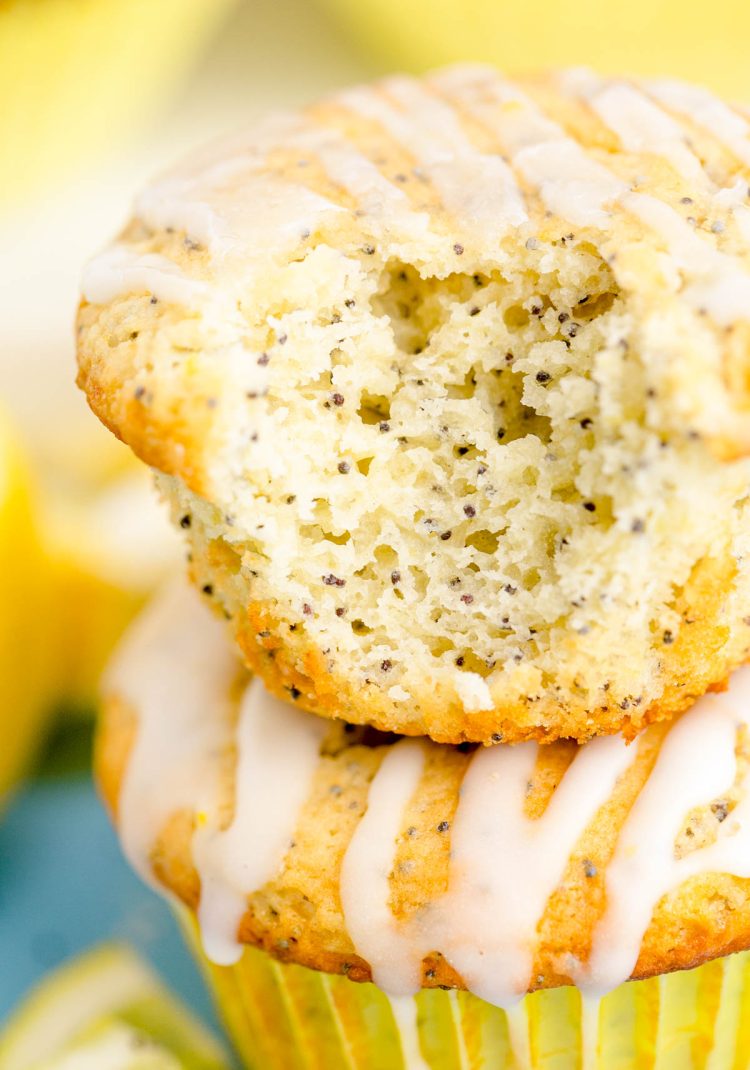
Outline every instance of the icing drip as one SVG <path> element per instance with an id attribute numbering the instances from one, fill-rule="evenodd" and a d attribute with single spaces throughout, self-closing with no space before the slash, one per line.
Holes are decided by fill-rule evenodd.
<path id="1" fill-rule="evenodd" d="M 561 880 L 574 846 L 602 804 L 609 798 L 619 775 L 626 769 L 634 755 L 619 737 L 596 739 L 577 753 L 541 817 L 532 821 L 523 813 L 527 785 L 532 778 L 538 749 L 535 744 L 481 749 L 475 753 L 465 776 L 452 831 L 449 891 L 435 906 L 428 950 L 440 950 L 466 981 L 469 990 L 491 1003 L 506 1007 L 525 995 L 530 983 L 536 929 L 548 899 Z"/>
<path id="2" fill-rule="evenodd" d="M 320 744 L 327 725 L 270 696 L 258 681 L 251 681 L 243 694 L 236 726 L 231 692 L 241 669 L 222 622 L 218 621 L 183 580 L 168 587 L 137 620 L 125 638 L 103 681 L 106 692 L 123 700 L 139 721 L 119 800 L 119 821 L 123 846 L 130 861 L 146 880 L 154 884 L 151 863 L 154 833 L 179 811 L 196 812 L 197 826 L 193 841 L 193 859 L 201 880 L 200 923 L 206 951 L 215 962 L 228 965 L 241 955 L 237 934 L 247 894 L 262 887 L 276 872 L 287 850 L 319 760 Z M 228 827 L 223 827 L 221 783 L 223 760 L 236 748 L 234 815 Z"/>
<path id="3" fill-rule="evenodd" d="M 464 1033 L 462 1015 L 458 992 L 452 989 L 448 994 L 450 1011 L 454 1026 L 455 1031 L 458 1060 L 458 1070 L 471 1070 L 471 1062 Z"/>
<path id="4" fill-rule="evenodd" d="M 516 154 L 514 161 L 525 178 L 537 188 L 546 208 L 579 226 L 605 226 L 610 213 L 606 207 L 621 197 L 627 187 L 603 167 L 587 157 L 583 149 L 570 139 L 561 139 L 525 147 Z"/>
<path id="5" fill-rule="evenodd" d="M 356 950 L 371 963 L 376 983 L 399 996 L 418 990 L 422 958 L 438 950 L 460 974 L 469 990 L 489 1002 L 507 1007 L 524 994 L 529 984 L 536 930 L 550 896 L 558 885 L 576 843 L 636 753 L 616 737 L 595 740 L 580 749 L 540 818 L 530 821 L 523 812 L 524 794 L 536 760 L 535 744 L 480 749 L 474 756 L 465 775 L 452 832 L 448 893 L 413 918 L 398 922 L 389 911 L 389 883 L 405 809 L 418 787 L 424 759 L 419 743 L 404 741 L 384 760 L 371 785 L 368 808 L 346 856 L 342 874 L 342 906 Z M 590 963 L 577 968 L 576 982 L 598 995 L 615 987 L 631 975 L 655 907 L 664 894 L 697 872 L 727 872 L 750 877 L 750 797 L 742 802 L 722 827 L 715 844 L 675 861 L 674 841 L 688 813 L 729 791 L 736 776 L 734 749 L 738 725 L 750 723 L 750 668 L 736 674 L 729 693 L 704 697 L 670 730 L 650 778 L 632 809 L 607 874 L 607 910 L 595 933 Z"/>
<path id="6" fill-rule="evenodd" d="M 481 153 L 466 136 L 454 111 L 409 79 L 393 78 L 383 84 L 396 106 L 376 91 L 363 87 L 344 92 L 338 99 L 349 109 L 383 126 L 393 138 L 413 155 L 422 173 L 436 188 L 446 207 L 466 234 L 483 244 L 488 240 L 496 240 L 528 219 L 522 196 L 511 170 L 500 156 Z"/>
<path id="7" fill-rule="evenodd" d="M 734 320 L 750 318 L 750 275 L 741 270 L 735 259 L 717 250 L 697 235 L 690 225 L 670 206 L 646 194 L 629 193 L 623 199 L 624 206 L 660 237 L 664 242 L 670 256 L 689 281 L 682 293 L 686 300 L 699 311 L 708 313 L 721 325 L 729 326 Z"/>
<path id="8" fill-rule="evenodd" d="M 150 881 L 154 837 L 180 811 L 197 815 L 192 854 L 201 880 L 200 922 L 208 954 L 219 963 L 235 962 L 240 953 L 237 930 L 249 895 L 271 880 L 283 862 L 318 766 L 325 723 L 267 695 L 259 681 L 250 682 L 241 699 L 238 720 L 232 694 L 239 667 L 223 627 L 183 583 L 170 585 L 129 631 L 107 673 L 104 688 L 138 718 L 118 807 L 123 846 L 135 867 Z M 413 996 L 420 988 L 423 958 L 440 951 L 475 995 L 509 1009 L 508 1021 L 516 1057 L 524 1060 L 525 1013 L 512 1007 L 529 986 L 538 925 L 582 835 L 638 752 L 611 736 L 580 747 L 539 818 L 528 819 L 523 807 L 538 752 L 536 744 L 479 749 L 469 761 L 452 825 L 448 888 L 445 894 L 408 919 L 395 919 L 390 906 L 390 882 L 407 813 L 418 791 L 431 744 L 407 738 L 387 748 L 369 791 L 368 804 L 342 861 L 341 905 L 355 949 L 371 964 L 376 983 L 395 997 Z M 750 726 L 750 667 L 736 673 L 727 692 L 705 696 L 673 725 L 622 828 L 606 876 L 606 908 L 594 930 L 589 961 L 569 966 L 576 984 L 596 997 L 631 976 L 648 926 L 661 899 L 695 875 L 723 873 L 750 879 L 750 791 L 726 816 L 713 843 L 675 858 L 675 842 L 689 812 L 727 796 L 737 781 L 736 734 Z M 233 747 L 236 751 L 233 812 L 227 825 L 227 800 L 221 790 Z M 583 1048 L 591 1051 L 591 1021 Z"/>
<path id="9" fill-rule="evenodd" d="M 524 996 L 530 982 L 535 931 L 549 897 L 559 883 L 576 842 L 601 805 L 610 797 L 617 779 L 629 763 L 633 754 L 618 737 L 596 740 L 581 749 L 561 781 L 543 816 L 533 822 L 524 815 L 525 788 L 533 773 L 537 752 L 536 744 L 489 748 L 476 752 L 465 775 L 452 832 L 449 889 L 445 896 L 408 921 L 398 923 L 389 910 L 389 881 L 404 810 L 419 784 L 424 758 L 420 745 L 408 740 L 398 745 L 382 764 L 371 785 L 368 808 L 345 857 L 341 881 L 341 900 L 348 928 L 358 952 L 371 964 L 377 985 L 400 996 L 419 990 L 422 960 L 429 952 L 440 951 L 462 976 L 469 990 L 497 1006 L 507 1006 Z"/>
<path id="10" fill-rule="evenodd" d="M 588 102 L 599 117 L 617 136 L 624 149 L 629 152 L 653 154 L 667 159 L 679 174 L 689 182 L 705 188 L 708 180 L 700 161 L 688 146 L 684 129 L 635 87 L 622 83 L 615 83 L 602 88 L 588 96 Z"/>
<path id="11" fill-rule="evenodd" d="M 207 293 L 208 288 L 205 283 L 188 277 L 174 262 L 158 254 L 142 254 L 122 245 L 114 245 L 94 257 L 85 267 L 82 278 L 82 292 L 85 299 L 94 304 L 105 304 L 125 293 L 149 293 L 162 300 L 190 306 Z"/>
<path id="12" fill-rule="evenodd" d="M 750 277 L 740 262 L 697 236 L 687 222 L 669 205 L 649 195 L 632 192 L 626 184 L 595 160 L 557 125 L 546 118 L 531 100 L 490 72 L 480 71 L 471 80 L 454 70 L 438 76 L 437 84 L 443 84 L 494 132 L 511 153 L 514 164 L 537 190 L 546 208 L 578 225 L 606 226 L 615 206 L 624 208 L 665 241 L 666 250 L 689 280 L 682 295 L 698 311 L 709 314 L 722 326 L 730 325 L 734 320 L 750 318 Z"/>
<path id="13" fill-rule="evenodd" d="M 575 226 L 611 230 L 613 213 L 625 211 L 661 237 L 685 278 L 683 297 L 722 326 L 750 317 L 750 276 L 741 263 L 693 233 L 694 249 L 686 257 L 688 223 L 666 204 L 634 191 L 544 113 L 532 100 L 490 68 L 459 67 L 438 73 L 426 85 L 404 77 L 388 79 L 377 88 L 359 87 L 336 95 L 332 101 L 379 125 L 416 160 L 415 176 L 430 182 L 459 231 L 458 249 L 467 241 L 480 253 L 498 255 L 498 241 L 530 219 L 516 174 L 537 192 L 544 208 Z M 84 275 L 84 293 L 92 303 L 105 303 L 124 293 L 144 291 L 185 306 L 210 300 L 226 318 L 236 312 L 236 294 L 249 301 L 253 287 L 274 261 L 288 256 L 316 231 L 349 210 L 304 185 L 265 170 L 269 152 L 294 149 L 315 155 L 332 182 L 351 194 L 364 229 L 389 244 L 393 254 L 416 259 L 430 255 L 441 238 L 427 211 L 414 209 L 404 191 L 339 132 L 300 116 L 282 115 L 209 149 L 149 187 L 136 201 L 136 214 L 149 228 L 179 230 L 207 249 L 222 285 L 191 279 L 166 257 L 115 247 L 92 261 Z M 750 241 L 750 213 L 746 186 L 717 191 L 689 144 L 684 127 L 662 108 L 684 115 L 719 139 L 740 160 L 750 167 L 750 122 L 704 90 L 668 81 L 648 82 L 646 91 L 626 82 L 607 82 L 590 73 L 578 71 L 559 76 L 560 90 L 583 98 L 630 153 L 650 153 L 668 160 L 685 179 L 711 195 L 716 208 L 731 212 L 743 241 Z M 504 153 L 480 151 L 467 134 L 459 111 L 463 109 L 500 140 Z"/>
<path id="14" fill-rule="evenodd" d="M 376 226 L 378 235 L 393 240 L 406 240 L 424 242 L 435 241 L 435 235 L 430 233 L 428 213 L 413 210 L 405 193 L 381 174 L 377 167 L 342 136 L 331 130 L 320 128 L 308 128 L 290 140 L 290 146 L 315 155 L 331 180 L 351 194 L 368 221 Z"/>
<path id="15" fill-rule="evenodd" d="M 598 1065 L 599 1043 L 600 998 L 582 994 L 581 999 L 581 1070 L 597 1070 Z"/>
<path id="16" fill-rule="evenodd" d="M 425 753 L 423 745 L 413 739 L 404 739 L 392 747 L 384 758 L 370 787 L 367 810 L 358 825 L 347 849 L 342 865 L 340 889 L 341 902 L 348 929 L 354 945 L 370 964 L 375 983 L 394 996 L 412 996 L 419 990 L 421 982 L 421 957 L 405 956 L 403 935 L 396 929 L 389 905 L 390 894 L 389 879 L 393 868 L 396 841 L 402 830 L 403 815 L 419 784 L 424 767 Z"/>
<path id="17" fill-rule="evenodd" d="M 434 82 L 460 102 L 497 136 L 511 155 L 512 161 L 529 183 L 538 189 L 542 201 L 549 210 L 580 226 L 604 226 L 609 218 L 605 206 L 619 198 L 628 188 L 617 177 L 588 156 L 578 143 L 566 136 L 562 128 L 550 120 L 525 96 L 490 69 L 477 68 L 470 79 L 465 69 L 451 69 L 438 75 Z"/>
<path id="18" fill-rule="evenodd" d="M 242 195 L 238 196 L 235 185 L 215 182 L 200 173 L 192 178 L 168 178 L 146 190 L 136 201 L 136 213 L 141 220 L 154 229 L 174 229 L 183 231 L 193 240 L 205 246 L 218 263 L 227 258 L 235 261 L 241 258 L 243 271 L 250 274 L 262 264 L 296 247 L 302 234 L 312 232 L 324 217 L 343 211 L 338 205 L 301 185 L 290 183 L 256 169 L 248 169 L 242 178 Z"/>
<path id="19" fill-rule="evenodd" d="M 606 912 L 595 930 L 589 962 L 574 977 L 579 986 L 598 993 L 609 991 L 631 975 L 638 959 L 641 943 L 659 901 L 668 892 L 698 873 L 723 872 L 750 878 L 750 796 L 746 796 L 721 826 L 716 842 L 676 860 L 673 846 L 687 814 L 696 807 L 706 806 L 732 787 L 736 774 L 735 743 L 738 726 L 750 724 L 750 668 L 737 672 L 727 693 L 706 695 L 669 731 L 649 779 L 634 804 L 619 837 L 616 852 L 606 871 Z"/>
<path id="20" fill-rule="evenodd" d="M 717 139 L 744 164 L 750 167 L 750 125 L 745 118 L 703 88 L 672 80 L 656 80 L 648 83 L 647 87 L 653 96 L 669 109 L 685 116 L 704 129 Z"/>
<path id="21" fill-rule="evenodd" d="M 634 756 L 620 738 L 596 739 L 578 752 L 541 817 L 533 822 L 523 812 L 527 784 L 532 779 L 538 749 L 535 744 L 477 750 L 464 778 L 450 843 L 450 875 L 447 895 L 435 907 L 429 951 L 438 948 L 461 975 L 472 992 L 496 1006 L 507 1007 L 525 994 L 531 980 L 535 932 L 548 900 L 561 879 L 573 848 L 601 805 L 611 796 L 616 781 Z"/>
<path id="22" fill-rule="evenodd" d="M 237 731 L 234 815 L 230 826 L 220 830 L 209 824 L 199 827 L 194 838 L 194 859 L 201 881 L 201 897 L 198 915 L 206 954 L 219 965 L 233 965 L 242 955 L 237 933 L 246 905 L 246 893 L 261 888 L 277 871 L 289 847 L 301 809 L 309 795 L 314 774 L 318 766 L 322 740 L 328 727 L 324 723 L 271 696 L 255 678 L 243 694 Z"/>
<path id="23" fill-rule="evenodd" d="M 238 662 L 228 643 L 224 627 L 199 601 L 200 596 L 183 582 L 175 582 L 163 591 L 129 629 L 102 682 L 106 693 L 122 700 L 137 718 L 137 729 L 119 799 L 119 823 L 121 839 L 127 857 L 144 879 L 152 883 L 151 853 L 155 831 L 162 828 L 171 816 L 183 810 L 213 813 L 218 805 L 219 779 L 216 756 L 226 752 L 232 744 L 231 686 L 238 673 Z"/>
<path id="24" fill-rule="evenodd" d="M 397 1029 L 401 1046 L 404 1070 L 430 1070 L 422 1055 L 418 1027 L 418 1009 L 416 1001 L 413 997 L 390 997 L 389 1001 Z"/>
<path id="25" fill-rule="evenodd" d="M 505 1009 L 509 1043 L 515 1067 L 519 1070 L 529 1070 L 533 1065 L 531 1058 L 531 1049 L 529 1035 L 529 1024 L 527 1014 L 527 1004 L 519 1003 Z"/>

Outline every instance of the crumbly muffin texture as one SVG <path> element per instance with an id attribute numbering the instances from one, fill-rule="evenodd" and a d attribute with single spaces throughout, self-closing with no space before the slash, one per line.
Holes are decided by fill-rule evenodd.
<path id="1" fill-rule="evenodd" d="M 741 113 L 714 102 L 725 122 L 709 124 L 707 107 L 681 111 L 688 90 L 564 74 L 509 83 L 490 70 L 469 68 L 347 92 L 297 116 L 281 118 L 209 151 L 145 193 L 117 246 L 89 269 L 79 319 L 79 380 L 97 414 L 159 473 L 158 483 L 189 543 L 194 579 L 231 618 L 246 660 L 272 690 L 317 713 L 450 742 L 592 737 L 669 716 L 724 679 L 750 652 L 748 544 L 750 287 L 750 125 Z"/>

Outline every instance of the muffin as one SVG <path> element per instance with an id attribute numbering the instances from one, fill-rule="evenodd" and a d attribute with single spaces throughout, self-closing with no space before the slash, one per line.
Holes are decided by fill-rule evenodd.
<path id="1" fill-rule="evenodd" d="M 232 621 L 247 664 L 274 693 L 318 714 L 445 742 L 577 739 L 639 728 L 679 713 L 747 659 L 750 642 L 748 541 L 750 280 L 750 127 L 744 114 L 687 85 L 604 80 L 580 71 L 507 82 L 492 68 L 464 67 L 347 90 L 303 112 L 276 117 L 198 155 L 142 193 L 127 229 L 86 270 L 79 319 L 79 381 L 97 415 L 159 473 L 159 485 L 189 543 L 194 580 Z"/>
<path id="2" fill-rule="evenodd" d="M 652 725 L 630 746 L 620 737 L 486 748 L 441 745 L 314 718 L 271 695 L 242 669 L 221 625 L 186 586 L 173 586 L 132 628 L 108 672 L 97 756 L 98 778 L 129 858 L 144 877 L 179 903 L 188 927 L 195 926 L 240 1050 L 266 1067 L 298 1066 L 312 1049 L 312 1066 L 332 1066 L 342 1045 L 362 1053 L 358 1066 L 464 1067 L 455 1045 L 498 1065 L 543 1066 L 556 1050 L 562 1067 L 577 1066 L 583 1047 L 598 1053 L 603 1065 L 636 1067 L 644 1047 L 750 1044 L 750 1020 L 746 1016 L 748 957 L 722 958 L 750 947 L 750 740 L 747 733 L 749 670 L 739 670 L 726 693 L 705 696 L 670 725 Z M 622 1062 L 605 1061 L 617 1049 Z"/>

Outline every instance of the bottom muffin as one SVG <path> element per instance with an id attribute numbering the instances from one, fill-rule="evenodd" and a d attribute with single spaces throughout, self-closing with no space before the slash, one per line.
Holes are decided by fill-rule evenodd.
<path id="1" fill-rule="evenodd" d="M 108 673 L 97 752 L 98 778 L 128 857 L 145 878 L 171 896 L 196 930 L 225 1014 L 248 1065 L 261 1070 L 303 1067 L 397 1068 L 568 1067 L 747 1070 L 750 1009 L 747 960 L 750 932 L 750 669 L 738 672 L 725 693 L 706 696 L 673 723 L 652 726 L 630 745 L 616 737 L 576 743 L 452 747 L 317 719 L 271 696 L 241 668 L 223 629 L 188 588 L 175 586 L 149 608 L 128 634 Z"/>

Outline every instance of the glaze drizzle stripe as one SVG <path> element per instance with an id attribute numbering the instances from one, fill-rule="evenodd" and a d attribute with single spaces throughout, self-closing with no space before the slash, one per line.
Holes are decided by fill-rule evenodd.
<path id="1" fill-rule="evenodd" d="M 87 301 L 94 304 L 106 304 L 122 294 L 143 292 L 151 294 L 161 300 L 189 306 L 208 293 L 208 286 L 203 282 L 188 276 L 170 259 L 158 254 L 142 254 L 122 244 L 116 244 L 89 261 L 84 270 L 81 283 L 82 294 Z"/>
<path id="2" fill-rule="evenodd" d="M 404 814 L 421 781 L 425 762 L 425 748 L 418 740 L 404 739 L 395 744 L 385 756 L 370 786 L 366 811 L 354 832 L 343 859 L 340 880 L 340 896 L 347 927 L 355 947 L 370 964 L 374 982 L 393 996 L 412 996 L 419 990 L 421 981 L 421 957 L 404 955 L 404 937 L 395 925 L 390 906 L 390 876 L 393 869 L 397 839 L 401 833 Z"/>
<path id="3" fill-rule="evenodd" d="M 440 72 L 425 84 L 409 78 L 391 78 L 375 88 L 359 87 L 336 95 L 332 101 L 379 124 L 419 162 L 423 174 L 439 193 L 461 236 L 481 255 L 497 250 L 498 241 L 530 218 L 514 170 L 536 190 L 545 208 L 576 225 L 607 229 L 613 209 L 624 210 L 665 240 L 668 256 L 678 259 L 688 237 L 678 232 L 689 225 L 664 202 L 659 218 L 621 181 L 511 83 L 489 68 L 461 68 Z M 427 243 L 432 219 L 411 207 L 408 197 L 342 135 L 315 128 L 301 116 L 284 115 L 205 153 L 150 187 L 137 199 L 137 215 L 153 229 L 179 229 L 209 250 L 216 268 L 240 264 L 243 287 L 273 259 L 293 250 L 304 236 L 346 209 L 303 184 L 263 170 L 270 150 L 304 143 L 318 153 L 331 178 L 362 202 L 365 220 L 370 216 L 386 239 Z M 659 107 L 641 88 L 629 83 L 605 82 L 588 73 L 561 75 L 561 85 L 584 96 L 630 151 L 652 151 L 671 161 L 684 176 L 706 188 L 711 186 L 679 123 Z M 696 254 L 680 263 L 688 282 L 682 295 L 698 311 L 712 316 L 721 326 L 749 317 L 750 276 L 738 259 L 718 251 L 712 243 L 695 235 Z M 204 300 L 204 284 L 146 256 L 118 264 L 104 256 L 87 271 L 86 290 L 95 304 L 113 299 L 118 293 L 143 289 L 186 304 Z M 750 163 L 750 124 L 738 114 L 703 90 L 668 82 L 649 82 L 648 91 L 666 107 L 686 114 L 707 128 L 746 164 Z M 510 152 L 512 167 L 500 153 L 481 152 L 467 135 L 455 105 L 466 107 Z M 750 213 L 740 186 L 715 193 L 714 205 L 732 212 L 743 240 L 750 240 Z M 229 157 L 215 162 L 218 151 L 229 152 Z M 222 278 L 233 278 L 232 271 L 221 271 Z"/>
<path id="4" fill-rule="evenodd" d="M 382 126 L 396 142 L 412 154 L 423 174 L 434 186 L 448 211 L 466 236 L 481 245 L 498 239 L 528 220 L 526 208 L 512 171 L 500 156 L 481 153 L 466 136 L 454 111 L 426 92 L 417 82 L 403 78 L 383 82 L 383 89 L 393 98 L 394 104 L 375 89 L 360 87 L 341 93 L 337 100 L 350 110 Z"/>
<path id="5" fill-rule="evenodd" d="M 574 70 L 562 74 L 557 81 L 559 89 L 568 96 L 585 102 L 611 132 L 615 134 L 626 152 L 650 154 L 667 160 L 683 178 L 703 189 L 712 184 L 698 157 L 689 147 L 686 130 L 636 86 L 630 83 L 602 79 L 589 70 Z"/>
<path id="6" fill-rule="evenodd" d="M 480 69 L 472 80 L 453 69 L 436 76 L 435 83 L 469 107 L 479 120 L 496 134 L 525 178 L 537 189 L 545 207 L 577 225 L 604 227 L 615 208 L 625 209 L 665 242 L 666 250 L 689 281 L 681 293 L 698 312 L 711 315 L 720 325 L 729 325 L 736 319 L 750 319 L 750 276 L 737 259 L 716 249 L 710 242 L 699 237 L 672 206 L 652 196 L 635 192 L 598 162 L 556 124 L 550 121 L 529 98 L 494 74 Z"/>
<path id="7" fill-rule="evenodd" d="M 667 160 L 687 182 L 695 184 L 701 192 L 708 194 L 710 207 L 729 214 L 734 220 L 743 241 L 750 242 L 750 209 L 747 204 L 750 194 L 747 181 L 737 177 L 731 186 L 720 188 L 704 169 L 700 157 L 690 148 L 688 130 L 650 98 L 642 88 L 623 82 L 608 83 L 591 72 L 578 70 L 563 73 L 557 81 L 561 89 L 586 101 L 610 130 L 616 134 L 627 151 L 648 153 Z M 744 149 L 750 161 L 750 125 L 745 140 L 724 145 L 731 151 L 742 154 Z M 735 119 L 744 123 L 735 113 L 730 113 L 732 127 Z M 713 137 L 716 132 L 704 126 L 704 130 Z M 721 103 L 710 98 L 714 106 Z M 688 110 L 686 117 L 695 119 Z"/>
<path id="8" fill-rule="evenodd" d="M 613 174 L 588 156 L 584 149 L 557 124 L 551 120 L 524 94 L 489 68 L 473 68 L 471 78 L 465 70 L 449 69 L 434 76 L 433 84 L 468 109 L 495 136 L 510 155 L 513 164 L 536 190 L 546 208 L 578 226 L 604 227 L 610 217 L 607 208 L 627 190 L 627 186 Z"/>
<path id="9" fill-rule="evenodd" d="M 465 775 L 451 835 L 451 856 L 448 892 L 413 919 L 398 922 L 390 912 L 388 877 L 394 866 L 396 842 L 405 807 L 420 782 L 421 762 L 409 757 L 406 748 L 384 760 L 371 785 L 367 811 L 346 854 L 341 876 L 341 899 L 348 930 L 359 953 L 370 963 L 376 983 L 385 990 L 400 995 L 416 992 L 420 985 L 422 959 L 438 950 L 460 974 L 470 991 L 496 1006 L 508 1007 L 524 995 L 530 984 L 536 930 L 550 896 L 559 883 L 576 843 L 636 754 L 618 737 L 596 739 L 577 753 L 541 818 L 532 821 L 523 813 L 527 785 L 533 774 L 539 748 L 534 743 L 479 749 L 472 758 Z"/>
<path id="10" fill-rule="evenodd" d="M 237 931 L 246 909 L 246 894 L 262 887 L 277 873 L 289 848 L 302 807 L 309 796 L 327 724 L 270 695 L 257 678 L 252 680 L 243 694 L 236 736 L 235 804 L 232 822 L 224 829 L 215 828 L 212 821 L 198 827 L 193 842 L 194 861 L 201 880 L 201 896 L 198 914 L 205 951 L 210 959 L 220 965 L 234 965 L 242 955 Z"/>
<path id="11" fill-rule="evenodd" d="M 431 1070 L 422 1054 L 418 1023 L 418 1007 L 415 999 L 411 997 L 396 997 L 390 996 L 389 1001 L 400 1043 L 404 1070 Z"/>
<path id="12" fill-rule="evenodd" d="M 332 182 L 340 186 L 354 198 L 358 208 L 364 212 L 363 222 L 375 225 L 379 237 L 416 242 L 432 242 L 437 238 L 430 230 L 430 217 L 426 212 L 413 209 L 407 196 L 400 188 L 386 178 L 369 158 L 355 148 L 346 138 L 329 128 L 319 127 L 305 130 L 290 140 L 289 146 L 313 153 L 320 162 Z"/>
<path id="13" fill-rule="evenodd" d="M 738 670 L 727 693 L 706 695 L 672 727 L 660 750 L 654 769 L 638 796 L 619 835 L 617 849 L 606 871 L 606 910 L 594 932 L 589 963 L 574 972 L 577 985 L 602 995 L 633 974 L 641 944 L 658 902 L 668 892 L 698 873 L 723 872 L 750 878 L 750 796 L 746 796 L 721 825 L 715 842 L 680 859 L 674 858 L 674 844 L 686 815 L 696 807 L 707 806 L 731 788 L 736 778 L 735 746 L 738 728 L 750 725 L 750 668 Z"/>
<path id="14" fill-rule="evenodd" d="M 667 108 L 686 117 L 701 127 L 720 142 L 742 163 L 750 168 L 750 124 L 745 118 L 707 90 L 674 80 L 658 79 L 645 82 L 649 92 Z"/>
<path id="15" fill-rule="evenodd" d="M 155 837 L 171 817 L 183 810 L 200 814 L 215 814 L 219 805 L 222 755 L 228 754 L 233 742 L 232 684 L 238 675 L 238 663 L 227 638 L 225 628 L 200 602 L 200 596 L 181 580 L 168 586 L 131 625 L 107 671 L 103 683 L 104 694 L 117 697 L 137 719 L 135 736 L 119 798 L 118 821 L 123 848 L 130 862 L 145 880 L 155 884 L 150 860 Z"/>
<path id="16" fill-rule="evenodd" d="M 172 817 L 182 811 L 197 815 L 192 848 L 202 887 L 200 918 L 207 952 L 221 962 L 234 962 L 241 952 L 238 929 L 248 896 L 274 877 L 283 862 L 318 765 L 326 724 L 270 697 L 256 680 L 246 688 L 237 725 L 231 697 L 239 666 L 223 629 L 192 591 L 180 584 L 169 588 L 132 627 L 106 677 L 106 689 L 137 715 L 137 728 L 121 793 L 119 818 L 125 850 L 138 870 L 150 881 L 152 844 Z M 391 909 L 391 882 L 398 842 L 424 773 L 429 744 L 407 738 L 388 748 L 369 788 L 367 808 L 348 845 L 339 879 L 342 908 L 356 951 L 371 963 L 377 984 L 395 996 L 411 995 L 420 988 L 423 958 L 440 951 L 457 970 L 471 992 L 499 1005 L 512 1005 L 527 990 L 539 922 L 579 840 L 638 753 L 617 737 L 604 737 L 580 748 L 555 790 L 542 816 L 531 821 L 524 813 L 526 786 L 534 771 L 538 749 L 535 743 L 478 750 L 468 763 L 452 828 L 448 892 L 411 918 L 396 920 Z M 669 729 L 649 776 L 619 833 L 615 852 L 606 870 L 606 908 L 593 933 L 589 960 L 570 967 L 578 986 L 598 996 L 631 976 L 654 911 L 663 896 L 698 874 L 724 873 L 750 879 L 750 783 L 741 785 L 745 794 L 719 827 L 715 842 L 675 859 L 673 845 L 688 813 L 725 796 L 735 785 L 737 734 L 750 728 L 750 667 L 736 673 L 727 692 L 705 696 Z M 237 751 L 233 816 L 227 826 L 222 783 L 233 744 Z"/>

